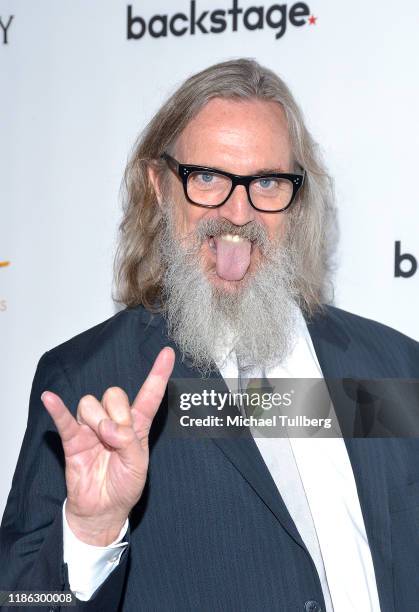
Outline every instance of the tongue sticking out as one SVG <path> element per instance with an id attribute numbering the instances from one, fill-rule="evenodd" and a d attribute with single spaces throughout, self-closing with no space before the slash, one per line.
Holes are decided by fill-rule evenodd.
<path id="1" fill-rule="evenodd" d="M 241 280 L 244 276 L 249 268 L 250 262 L 251 242 L 245 239 L 242 239 L 237 236 L 227 237 L 223 236 L 214 237 L 214 241 L 216 246 L 216 269 L 217 275 L 225 280 L 232 281 Z"/>

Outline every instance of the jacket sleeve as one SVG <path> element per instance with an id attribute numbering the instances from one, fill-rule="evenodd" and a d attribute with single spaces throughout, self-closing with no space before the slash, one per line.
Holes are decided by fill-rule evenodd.
<path id="1" fill-rule="evenodd" d="M 27 426 L 0 529 L 0 590 L 69 591 L 67 567 L 63 560 L 63 542 L 62 505 L 66 495 L 64 455 L 60 438 L 52 420 L 42 403 L 40 396 L 44 390 L 50 390 L 58 394 L 74 415 L 79 399 L 75 395 L 68 376 L 54 355 L 45 352 L 38 364 L 31 391 Z M 121 599 L 129 555 L 129 545 L 124 552 L 117 567 L 87 602 L 77 601 L 77 606 L 71 610 L 81 609 L 91 612 L 116 612 Z M 51 606 L 50 610 L 60 610 L 59 606 Z"/>

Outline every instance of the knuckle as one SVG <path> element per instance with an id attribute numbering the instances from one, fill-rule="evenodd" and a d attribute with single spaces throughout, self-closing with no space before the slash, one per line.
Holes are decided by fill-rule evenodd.
<path id="1" fill-rule="evenodd" d="M 102 402 L 106 403 L 109 402 L 113 402 L 117 401 L 126 400 L 127 396 L 124 390 L 119 387 L 115 386 L 111 387 L 109 387 L 104 393 L 102 397 Z"/>
<path id="2" fill-rule="evenodd" d="M 86 413 L 86 412 L 92 405 L 96 400 L 93 395 L 88 394 L 88 395 L 83 396 L 79 401 L 77 413 L 80 414 Z"/>

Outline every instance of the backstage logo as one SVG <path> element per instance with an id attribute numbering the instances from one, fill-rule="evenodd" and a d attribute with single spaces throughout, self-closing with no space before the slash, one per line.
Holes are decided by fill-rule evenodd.
<path id="1" fill-rule="evenodd" d="M 0 16 L 0 36 L 1 44 L 6 45 L 9 43 L 9 30 L 11 25 L 14 18 L 14 17 L 15 16 L 11 15 L 7 17 Z"/>
<path id="2" fill-rule="evenodd" d="M 235 32 L 244 28 L 251 31 L 269 28 L 275 31 L 275 39 L 280 39 L 286 32 L 288 25 L 298 28 L 307 25 L 315 25 L 317 17 L 313 16 L 308 5 L 303 2 L 297 2 L 288 6 L 287 4 L 273 4 L 269 6 L 251 6 L 245 9 L 239 6 L 239 0 L 232 0 L 231 8 L 225 9 L 219 8 L 211 10 L 199 8 L 197 0 L 190 0 L 189 13 L 177 12 L 171 15 L 165 14 L 155 14 L 148 19 L 136 13 L 132 5 L 127 5 L 127 40 L 137 40 L 142 38 L 147 34 L 154 38 L 160 38 L 172 35 L 178 37 L 186 35 L 205 34 L 218 34 L 228 30 Z"/>

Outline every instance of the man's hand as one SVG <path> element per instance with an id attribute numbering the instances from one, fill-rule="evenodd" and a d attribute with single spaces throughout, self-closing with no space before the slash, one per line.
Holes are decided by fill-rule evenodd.
<path id="1" fill-rule="evenodd" d="M 54 421 L 61 438 L 65 454 L 67 495 L 66 516 L 70 527 L 77 537 L 88 544 L 106 546 L 117 537 L 132 508 L 140 499 L 146 481 L 149 459 L 148 437 L 152 422 L 164 395 L 167 383 L 173 369 L 175 357 L 174 351 L 167 346 L 158 355 L 148 376 L 130 407 L 126 393 L 120 387 L 107 388 L 100 402 L 93 396 L 87 395 L 81 398 L 77 410 L 77 420 L 72 415 L 59 396 L 46 390 L 41 397 L 45 407 Z"/>

